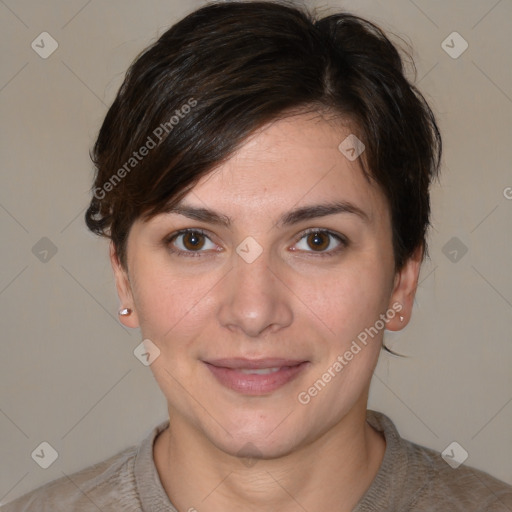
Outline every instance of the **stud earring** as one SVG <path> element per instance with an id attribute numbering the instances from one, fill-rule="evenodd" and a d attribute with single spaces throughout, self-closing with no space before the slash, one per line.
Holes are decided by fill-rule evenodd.
<path id="1" fill-rule="evenodd" d="M 404 317 L 400 315 L 399 318 L 401 323 L 402 322 L 404 321 Z"/>
<path id="2" fill-rule="evenodd" d="M 128 308 L 123 308 L 117 313 L 121 316 L 129 316 L 132 312 L 132 310 Z"/>

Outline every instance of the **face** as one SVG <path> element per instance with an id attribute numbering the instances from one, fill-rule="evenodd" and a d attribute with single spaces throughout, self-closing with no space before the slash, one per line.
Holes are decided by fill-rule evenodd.
<path id="1" fill-rule="evenodd" d="M 363 176 L 357 160 L 350 161 L 337 148 L 350 132 L 317 116 L 303 114 L 272 123 L 250 137 L 231 159 L 199 182 L 174 211 L 158 215 L 148 222 L 135 221 L 127 241 L 127 271 L 120 266 L 114 251 L 110 251 L 122 305 L 135 311 L 122 322 L 131 327 L 140 327 L 142 335 L 161 351 L 150 367 L 167 400 L 172 419 L 226 453 L 237 454 L 245 445 L 263 456 L 274 457 L 296 450 L 341 425 L 356 410 L 365 411 L 369 383 L 380 352 L 384 327 L 395 331 L 407 324 L 419 270 L 419 258 L 410 259 L 400 272 L 395 273 L 389 208 L 381 191 Z"/>

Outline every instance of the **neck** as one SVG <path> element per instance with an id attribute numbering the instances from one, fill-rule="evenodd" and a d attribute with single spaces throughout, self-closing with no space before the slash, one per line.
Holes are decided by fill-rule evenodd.
<path id="1" fill-rule="evenodd" d="M 384 455 L 385 443 L 383 436 L 372 428 L 366 421 L 366 402 L 363 407 L 354 408 L 334 427 L 313 442 L 299 448 L 286 456 L 273 459 L 248 460 L 229 455 L 212 445 L 202 434 L 173 414 L 170 427 L 160 434 L 155 443 L 154 450 L 155 463 L 163 486 L 170 499 L 178 510 L 207 510 L 212 512 L 250 511 L 272 511 L 277 509 L 283 512 L 302 510 L 317 512 L 328 510 L 340 512 L 350 512 L 364 494 L 377 474 Z"/>

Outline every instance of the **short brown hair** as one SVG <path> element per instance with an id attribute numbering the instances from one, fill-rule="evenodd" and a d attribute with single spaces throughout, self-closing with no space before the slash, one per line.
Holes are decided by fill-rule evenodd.
<path id="1" fill-rule="evenodd" d="M 87 226 L 94 232 L 112 239 L 122 264 L 126 265 L 126 240 L 133 222 L 140 217 L 147 220 L 181 200 L 200 178 L 228 159 L 249 135 L 267 123 L 302 109 L 326 111 L 339 116 L 365 145 L 364 158 L 361 162 L 365 174 L 379 185 L 386 197 L 390 208 L 395 265 L 398 270 L 418 247 L 425 247 L 430 212 L 429 185 L 438 172 L 441 156 L 441 137 L 433 114 L 423 96 L 405 77 L 403 62 L 396 48 L 380 28 L 368 21 L 347 13 L 339 13 L 317 18 L 308 10 L 283 1 L 234 1 L 208 5 L 192 13 L 173 26 L 133 62 L 102 126 L 91 156 L 97 168 L 92 199 L 85 216 Z"/>

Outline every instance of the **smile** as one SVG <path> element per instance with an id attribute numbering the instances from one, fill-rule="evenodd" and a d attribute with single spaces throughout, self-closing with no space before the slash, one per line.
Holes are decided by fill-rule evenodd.
<path id="1" fill-rule="evenodd" d="M 224 387 L 242 394 L 255 396 L 268 394 L 288 384 L 300 375 L 309 365 L 309 361 L 304 361 L 280 359 L 271 359 L 251 360 L 237 358 L 233 359 L 222 359 L 211 361 L 204 361 L 206 366 L 218 383 Z"/>
<path id="2" fill-rule="evenodd" d="M 239 369 L 240 372 L 246 374 L 254 374 L 263 375 L 272 373 L 276 372 L 280 370 L 280 367 L 276 367 L 274 368 L 251 369 Z"/>

